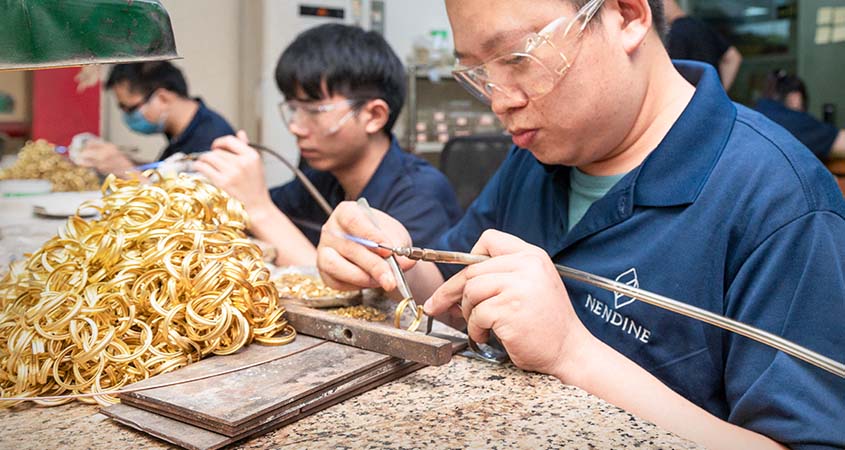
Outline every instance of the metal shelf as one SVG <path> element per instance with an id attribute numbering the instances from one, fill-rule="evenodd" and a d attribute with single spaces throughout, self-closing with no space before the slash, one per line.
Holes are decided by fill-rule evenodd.
<path id="1" fill-rule="evenodd" d="M 451 67 L 441 66 L 437 67 L 408 63 L 407 68 L 408 94 L 402 121 L 404 129 L 401 135 L 404 149 L 414 153 L 439 153 L 445 145 L 437 139 L 440 131 L 435 132 L 433 126 L 449 122 L 448 134 L 452 137 L 468 133 L 493 133 L 502 128 L 494 119 L 488 125 L 475 122 L 482 115 L 492 115 L 491 111 L 461 87 L 451 74 Z M 418 142 L 416 124 L 421 120 L 428 123 L 426 142 Z M 465 123 L 451 122 L 452 114 L 462 115 L 466 113 Z M 430 117 L 432 110 L 445 115 L 447 119 L 436 119 L 433 123 Z M 441 81 L 432 82 L 428 74 L 433 70 Z"/>

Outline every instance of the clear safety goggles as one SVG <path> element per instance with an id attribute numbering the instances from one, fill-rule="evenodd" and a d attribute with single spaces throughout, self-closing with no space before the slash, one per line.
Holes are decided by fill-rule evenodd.
<path id="1" fill-rule="evenodd" d="M 296 100 L 284 101 L 279 104 L 279 111 L 286 126 L 290 127 L 292 123 L 313 133 L 318 133 L 325 136 L 333 135 L 339 131 L 342 126 L 352 118 L 366 101 L 355 99 L 346 99 L 337 102 L 318 104 Z M 338 110 L 343 107 L 351 108 L 338 119 L 336 114 L 328 114 Z"/>
<path id="2" fill-rule="evenodd" d="M 590 21 L 603 4 L 605 0 L 590 0 L 571 18 L 563 16 L 551 22 L 538 32 L 529 34 L 520 40 L 511 50 L 476 66 L 465 68 L 458 68 L 452 72 L 455 79 L 468 91 L 484 103 L 491 104 L 493 94 L 500 93 L 512 98 L 522 98 L 537 99 L 549 93 L 570 68 L 580 48 L 580 38 Z"/>

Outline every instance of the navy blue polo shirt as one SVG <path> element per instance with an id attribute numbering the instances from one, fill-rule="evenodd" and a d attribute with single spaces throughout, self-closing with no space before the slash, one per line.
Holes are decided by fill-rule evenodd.
<path id="1" fill-rule="evenodd" d="M 781 103 L 773 100 L 761 99 L 756 103 L 756 110 L 785 128 L 820 158 L 824 158 L 830 153 L 839 131 L 835 126 L 820 121 L 807 113 L 790 109 Z"/>
<path id="2" fill-rule="evenodd" d="M 163 160 L 179 151 L 186 154 L 209 151 L 214 140 L 223 136 L 234 135 L 235 131 L 223 117 L 214 111 L 206 107 L 203 101 L 199 98 L 195 98 L 199 105 L 198 109 L 188 126 L 179 136 L 166 135 L 169 143 L 157 160 Z"/>
<path id="3" fill-rule="evenodd" d="M 394 137 L 390 147 L 380 164 L 360 195 L 368 200 L 369 205 L 388 214 L 402 223 L 407 229 L 416 245 L 429 246 L 460 218 L 461 212 L 455 193 L 444 175 L 425 161 L 402 150 Z M 291 219 L 315 246 L 319 241 L 320 225 L 327 220 L 326 214 L 313 199 L 298 178 L 284 185 L 270 190 L 271 197 L 276 206 Z M 333 208 L 345 199 L 345 193 L 339 182 L 331 173 L 305 168 L 304 173 Z"/>
<path id="4" fill-rule="evenodd" d="M 691 102 L 654 152 L 593 205 L 571 231 L 567 232 L 569 167 L 544 167 L 529 151 L 515 148 L 463 218 L 436 244 L 439 248 L 468 251 L 486 228 L 511 233 L 546 250 L 556 262 L 665 295 L 770 331 L 840 361 L 845 360 L 845 202 L 831 175 L 805 147 L 787 132 L 758 113 L 729 101 L 714 69 L 699 63 L 677 63 L 677 68 L 697 89 Z M 751 340 L 632 299 L 577 282 L 564 280 L 576 313 L 592 334 L 656 376 L 672 389 L 718 417 L 795 447 L 845 446 L 845 380 Z M 451 275 L 460 268 L 443 266 L 444 275 Z"/>

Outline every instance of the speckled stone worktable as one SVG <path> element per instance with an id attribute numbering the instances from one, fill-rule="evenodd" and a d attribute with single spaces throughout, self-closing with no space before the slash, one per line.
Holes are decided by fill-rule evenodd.
<path id="1" fill-rule="evenodd" d="M 523 372 L 510 365 L 498 366 L 457 355 L 450 364 L 439 367 L 429 367 L 317 413 L 293 424 L 240 444 L 241 448 L 257 449 L 282 448 L 545 448 L 695 448 L 692 444 L 633 416 L 579 389 L 563 385 L 551 377 Z M 95 406 L 72 404 L 51 408 L 33 408 L 0 412 L 0 449 L 81 449 L 168 448 L 165 443 L 115 423 L 98 413 Z"/>
<path id="2" fill-rule="evenodd" d="M 260 437 L 240 444 L 242 448 L 454 448 L 696 448 L 693 444 L 629 414 L 579 389 L 563 385 L 551 377 L 524 372 L 510 365 L 498 366 L 457 355 L 448 365 L 428 367 Z M 167 444 L 116 423 L 98 413 L 98 407 L 74 403 L 52 408 L 23 407 L 17 410 L 0 410 L 0 449 L 83 449 L 168 448 Z M 21 252 L 35 250 L 63 224 L 63 220 L 37 218 L 31 214 L 31 200 L 0 198 L 0 264 L 6 265 L 12 259 L 21 257 Z"/>

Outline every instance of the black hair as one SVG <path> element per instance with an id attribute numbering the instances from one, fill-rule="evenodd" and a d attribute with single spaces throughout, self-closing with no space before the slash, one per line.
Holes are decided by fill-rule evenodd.
<path id="1" fill-rule="evenodd" d="M 652 13 L 652 22 L 661 39 L 664 39 L 668 30 L 665 15 L 663 0 L 647 0 Z M 589 0 L 567 0 L 574 3 L 579 8 L 587 4 Z M 595 19 L 599 19 L 599 13 L 592 19 L 597 22 L 599 22 Z"/>
<path id="2" fill-rule="evenodd" d="M 799 77 L 789 74 L 785 69 L 778 69 L 768 74 L 763 94 L 763 97 L 783 103 L 788 95 L 793 92 L 799 92 L 803 97 L 805 109 L 809 101 L 805 84 Z"/>
<path id="3" fill-rule="evenodd" d="M 664 4 L 662 0 L 649 0 L 648 2 L 651 9 L 653 25 L 662 39 L 664 39 L 667 34 L 668 30 L 665 14 Z"/>
<path id="4" fill-rule="evenodd" d="M 311 100 L 321 100 L 327 95 L 323 91 L 323 82 L 329 96 L 339 94 L 351 99 L 369 100 L 374 99 L 383 99 L 389 106 L 389 117 L 383 129 L 386 134 L 390 134 L 404 103 L 406 88 L 405 72 L 401 61 L 381 35 L 372 31 L 365 31 L 358 27 L 340 24 L 324 24 L 305 31 L 299 35 L 281 55 L 276 67 L 275 76 L 277 84 L 286 99 L 295 99 L 300 89 Z"/>
<path id="5" fill-rule="evenodd" d="M 137 93 L 148 96 L 160 88 L 173 92 L 184 98 L 188 98 L 188 90 L 186 81 L 181 71 L 168 61 L 157 61 L 149 62 L 122 64 L 115 65 L 110 73 L 105 85 L 108 90 L 120 83 L 127 82 L 131 92 Z"/>

